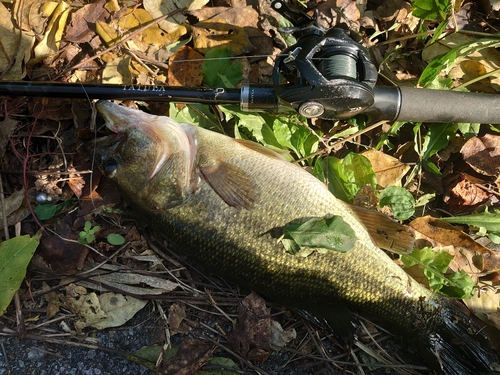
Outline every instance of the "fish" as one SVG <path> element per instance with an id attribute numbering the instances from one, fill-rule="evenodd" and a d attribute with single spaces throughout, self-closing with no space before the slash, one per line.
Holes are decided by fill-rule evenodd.
<path id="1" fill-rule="evenodd" d="M 119 189 L 136 215 L 167 239 L 169 244 L 214 273 L 286 306 L 305 312 L 309 317 L 335 330 L 350 327 L 353 312 L 365 314 L 381 322 L 383 326 L 408 338 L 428 367 L 436 373 L 445 375 L 490 374 L 498 370 L 497 357 L 478 324 L 473 321 L 461 303 L 435 294 L 413 279 L 378 246 L 376 237 L 366 229 L 384 226 L 390 222 L 382 220 L 375 224 L 366 211 L 361 211 L 335 197 L 324 183 L 299 166 L 291 163 L 275 152 L 251 141 L 235 139 L 197 126 L 177 122 L 166 116 L 157 116 L 106 101 L 98 101 L 96 107 L 111 134 L 97 141 L 95 147 L 96 160 L 102 171 Z M 288 253 L 280 239 L 286 226 L 295 220 L 339 216 L 355 233 L 354 246 L 348 251 L 312 251 L 310 255 L 302 257 Z"/>

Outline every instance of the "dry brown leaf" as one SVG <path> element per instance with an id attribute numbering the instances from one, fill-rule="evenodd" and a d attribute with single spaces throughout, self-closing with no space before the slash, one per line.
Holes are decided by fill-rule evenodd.
<path id="1" fill-rule="evenodd" d="M 271 345 L 271 330 L 270 309 L 266 308 L 265 300 L 253 292 L 243 299 L 238 311 L 238 323 L 234 330 L 228 338 L 233 349 L 243 357 L 257 365 L 264 363 L 272 352 Z"/>
<path id="2" fill-rule="evenodd" d="M 442 249 L 455 256 L 450 264 L 450 268 L 454 271 L 463 270 L 471 276 L 481 276 L 496 270 L 500 269 L 500 253 L 490 250 L 476 242 L 467 234 L 452 225 L 429 216 L 426 216 L 415 219 L 408 225 L 414 229 L 417 239 L 423 239 L 429 241 L 434 248 Z"/>
<path id="3" fill-rule="evenodd" d="M 472 210 L 476 207 L 488 201 L 492 194 L 487 192 L 479 186 L 468 180 L 467 176 L 463 175 L 457 183 L 450 190 L 449 198 L 446 203 L 448 211 L 454 214 L 464 212 L 464 210 Z"/>
<path id="4" fill-rule="evenodd" d="M 84 328 L 97 323 L 106 318 L 106 314 L 102 309 L 98 297 L 94 292 L 88 293 L 85 288 L 74 284 L 69 284 L 66 288 L 66 294 L 65 299 L 66 307 L 78 315 L 80 319 L 75 322 L 75 327 L 79 332 Z"/>
<path id="5" fill-rule="evenodd" d="M 185 305 L 181 303 L 175 303 L 170 306 L 169 310 L 168 319 L 168 324 L 171 331 L 171 334 L 175 334 L 175 330 L 179 329 L 180 326 L 182 322 L 186 317 L 186 312 Z"/>
<path id="6" fill-rule="evenodd" d="M 202 67 L 204 63 L 202 55 L 192 48 L 188 46 L 185 46 L 178 50 L 176 54 L 169 59 L 168 81 L 168 85 L 173 86 L 196 87 L 201 86 L 203 79 Z"/>
<path id="7" fill-rule="evenodd" d="M 158 18 L 181 8 L 185 8 L 192 11 L 200 9 L 210 1 L 208 0 L 178 0 L 174 1 L 152 0 L 143 0 L 142 3 L 144 7 L 153 18 Z M 172 33 L 176 31 L 179 26 L 185 22 L 186 18 L 182 13 L 177 13 L 176 15 L 163 21 L 159 24 L 160 28 L 168 33 Z"/>
<path id="8" fill-rule="evenodd" d="M 410 167 L 391 156 L 374 149 L 370 149 L 362 154 L 370 160 L 372 167 L 377 179 L 377 184 L 382 187 L 393 186 L 401 186 L 401 180 L 408 171 L 409 171 Z"/>
<path id="9" fill-rule="evenodd" d="M 472 167 L 478 173 L 489 176 L 500 176 L 500 136 L 490 134 L 486 134 L 481 137 L 473 137 L 466 142 L 460 151 L 466 163 Z"/>
<path id="10" fill-rule="evenodd" d="M 276 351 L 283 349 L 286 345 L 297 337 L 297 332 L 293 329 L 284 330 L 279 322 L 271 320 L 271 335 L 272 333 L 271 342 L 271 348 Z"/>
<path id="11" fill-rule="evenodd" d="M 71 189 L 77 198 L 80 198 L 82 194 L 83 187 L 85 186 L 85 182 L 82 176 L 78 173 L 74 167 L 70 167 L 68 171 L 71 172 L 75 172 L 69 174 L 68 184 Z"/>
<path id="12" fill-rule="evenodd" d="M 194 46 L 195 49 L 204 54 L 214 48 L 221 47 L 230 48 L 234 55 L 239 55 L 247 53 L 254 49 L 243 27 L 227 24 L 225 19 L 216 17 L 198 23 L 192 27 L 193 32 Z"/>
<path id="13" fill-rule="evenodd" d="M 18 29 L 14 25 L 9 10 L 0 2 L 0 27 L 2 31 L 0 42 L 0 48 L 2 52 L 0 55 L 0 79 L 7 80 L 21 80 L 26 75 L 25 64 L 29 59 L 31 53 L 30 49 L 36 37 Z"/>
<path id="14" fill-rule="evenodd" d="M 9 142 L 10 137 L 11 137 L 14 132 L 14 131 L 20 123 L 19 122 L 8 117 L 7 116 L 4 120 L 0 121 L 0 157 L 4 158 L 5 151 Z"/>
<path id="15" fill-rule="evenodd" d="M 358 28 L 353 23 L 359 20 L 361 13 L 355 0 L 328 0 L 323 2 L 317 7 L 318 13 L 318 21 L 321 26 L 329 28 L 336 26 L 344 22 L 352 28 Z"/>
<path id="16" fill-rule="evenodd" d="M 472 298 L 464 301 L 468 308 L 478 317 L 485 322 L 496 327 L 498 329 L 500 329 L 500 293 L 498 293 L 498 288 L 490 281 L 482 281 L 481 286 Z"/>
<path id="17" fill-rule="evenodd" d="M 102 329 L 122 326 L 147 304 L 147 300 L 142 300 L 129 296 L 110 292 L 102 294 L 98 297 L 100 306 L 106 317 L 90 325 L 98 329 Z"/>
<path id="18" fill-rule="evenodd" d="M 186 337 L 182 340 L 176 355 L 165 361 L 161 367 L 160 375 L 192 375 L 198 370 L 211 360 L 214 349 L 215 351 L 215 346 L 206 340 L 194 338 Z"/>
<path id="19" fill-rule="evenodd" d="M 104 0 L 101 0 L 85 5 L 75 12 L 71 13 L 71 24 L 66 29 L 65 40 L 77 43 L 89 42 L 95 35 L 95 31 L 91 30 L 88 26 L 95 24 L 97 20 L 101 19 L 103 21 L 109 18 L 109 13 L 104 8 L 106 1 Z"/>

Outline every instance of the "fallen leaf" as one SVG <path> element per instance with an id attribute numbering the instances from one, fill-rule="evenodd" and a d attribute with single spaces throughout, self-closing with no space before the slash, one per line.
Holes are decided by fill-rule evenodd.
<path id="1" fill-rule="evenodd" d="M 450 64 L 447 68 L 450 78 L 460 83 L 467 81 L 468 77 L 466 75 L 472 72 L 463 69 L 468 66 L 463 64 L 463 62 L 470 61 L 475 61 L 480 63 L 484 68 L 486 72 L 490 72 L 500 68 L 500 52 L 494 48 L 485 48 L 478 51 L 472 51 L 472 53 L 468 53 L 466 57 L 459 57 L 460 63 Z M 463 44 L 477 42 L 477 38 L 460 33 L 451 33 L 424 48 L 422 55 L 424 61 L 429 62 L 434 58 L 450 51 L 450 50 Z M 495 75 L 490 77 L 490 88 L 500 92 L 500 77 Z"/>
<path id="2" fill-rule="evenodd" d="M 460 270 L 464 270 L 468 274 L 473 277 L 482 276 L 496 270 L 500 269 L 500 253 L 490 250 L 476 242 L 467 234 L 452 225 L 438 219 L 427 216 L 414 219 L 409 225 L 415 230 L 416 238 L 429 241 L 434 248 L 443 249 L 455 257 L 450 264 L 450 268 L 455 272 Z"/>
<path id="3" fill-rule="evenodd" d="M 21 80 L 26 75 L 25 66 L 31 55 L 30 49 L 36 38 L 27 32 L 17 29 L 12 21 L 12 15 L 2 2 L 0 4 L 0 26 L 2 30 L 0 41 L 0 46 L 2 53 L 0 53 L 0 79 L 7 80 Z"/>
<path id="4" fill-rule="evenodd" d="M 350 26 L 354 26 L 353 22 L 357 21 L 360 17 L 360 11 L 355 0 L 327 0 L 327 1 L 320 3 L 317 8 L 318 14 L 318 22 L 324 27 L 330 28 L 338 25 L 342 23 L 346 23 Z"/>
<path id="5" fill-rule="evenodd" d="M 473 137 L 466 142 L 460 151 L 466 163 L 472 167 L 478 173 L 489 176 L 500 176 L 500 136 L 491 134 L 486 134 L 481 137 Z"/>
<path id="6" fill-rule="evenodd" d="M 36 35 L 43 35 L 48 18 L 51 14 L 46 14 L 44 10 L 47 3 L 53 3 L 53 10 L 57 4 L 57 2 L 49 2 L 42 0 L 26 0 L 22 1 L 14 1 L 14 11 L 12 12 L 12 16 L 23 31 L 27 31 Z M 5 19 L 1 20 L 5 22 Z"/>
<path id="7" fill-rule="evenodd" d="M 89 272 L 87 271 L 93 267 L 93 264 L 86 264 L 84 270 L 86 277 L 89 281 L 81 280 L 78 284 L 97 291 L 118 291 L 124 294 L 140 296 L 158 295 L 172 291 L 178 287 L 178 284 L 161 277 L 152 276 L 123 270 L 121 267 L 107 264 L 102 265 L 99 269 Z M 75 282 L 76 279 L 68 278 L 64 282 Z M 139 286 L 146 283 L 146 287 Z"/>
<path id="8" fill-rule="evenodd" d="M 111 293 L 105 293 L 99 296 L 99 304 L 106 317 L 103 319 L 91 324 L 94 328 L 101 329 L 122 326 L 147 304 L 147 300 L 142 300 L 129 296 L 125 296 L 121 294 Z"/>
<path id="9" fill-rule="evenodd" d="M 3 212 L 5 212 L 7 216 L 8 217 L 20 208 L 23 202 L 25 197 L 23 188 L 20 190 L 16 191 L 9 196 L 4 199 L 4 205 L 2 209 L 0 209 L 0 221 L 3 220 Z"/>
<path id="10" fill-rule="evenodd" d="M 20 287 L 25 276 L 28 265 L 39 243 L 40 236 L 36 235 L 32 237 L 28 235 L 23 235 L 3 241 L 0 245 L 0 317 L 10 303 L 15 294 Z"/>
<path id="11" fill-rule="evenodd" d="M 60 308 L 63 304 L 60 298 L 60 294 L 53 290 L 51 292 L 51 288 L 44 280 L 42 284 L 42 289 L 44 293 L 43 297 L 47 303 L 46 311 L 47 317 L 49 319 L 56 315 Z"/>
<path id="12" fill-rule="evenodd" d="M 96 324 L 106 318 L 106 313 L 102 310 L 100 302 L 97 294 L 93 292 L 89 293 L 87 291 L 84 287 L 73 284 L 70 284 L 65 288 L 66 292 L 66 296 L 65 301 L 67 307 L 81 318 L 74 323 L 76 329 L 80 332 L 86 327 Z"/>
<path id="13" fill-rule="evenodd" d="M 84 43 L 89 42 L 95 35 L 95 31 L 91 30 L 88 26 L 95 24 L 97 20 L 101 19 L 101 20 L 109 18 L 109 13 L 104 8 L 105 0 L 101 0 L 85 5 L 71 14 L 71 24 L 66 28 L 65 40 L 76 43 Z"/>
<path id="14" fill-rule="evenodd" d="M 85 186 L 85 182 L 81 175 L 78 173 L 74 167 L 72 167 L 67 170 L 70 172 L 76 172 L 74 173 L 70 173 L 69 175 L 68 184 L 71 189 L 77 198 L 80 198 L 82 194 L 83 188 Z"/>
<path id="15" fill-rule="evenodd" d="M 192 375 L 203 366 L 209 362 L 215 349 L 216 346 L 205 340 L 195 338 L 185 337 L 181 342 L 176 354 L 169 359 L 163 362 L 160 373 L 162 375 Z"/>
<path id="16" fill-rule="evenodd" d="M 174 303 L 169 307 L 168 324 L 170 329 L 175 331 L 179 328 L 186 315 L 185 305 L 181 303 Z"/>
<path id="17" fill-rule="evenodd" d="M 192 11 L 200 9 L 210 1 L 208 0 L 179 0 L 173 1 L 151 0 L 143 0 L 142 3 L 144 7 L 152 17 L 157 18 L 170 13 L 178 9 L 185 8 Z M 177 13 L 177 14 L 163 21 L 159 25 L 160 28 L 168 33 L 174 32 L 182 24 L 187 20 L 182 13 Z"/>
<path id="18" fill-rule="evenodd" d="M 286 330 L 284 330 L 279 322 L 271 320 L 271 348 L 276 351 L 283 349 L 286 345 L 297 337 L 297 334 L 294 328 Z"/>
<path id="19" fill-rule="evenodd" d="M 361 154 L 370 160 L 372 167 L 377 179 L 377 185 L 382 187 L 393 186 L 401 186 L 401 181 L 408 171 L 409 171 L 410 167 L 391 156 L 374 149 L 371 149 Z"/>
<path id="20" fill-rule="evenodd" d="M 249 52 L 255 48 L 251 43 L 243 28 L 238 26 L 227 24 L 225 19 L 221 18 L 213 18 L 198 23 L 192 26 L 193 34 L 194 48 L 203 54 L 217 47 L 229 48 L 236 56 L 244 54 Z"/>
<path id="21" fill-rule="evenodd" d="M 464 174 L 457 183 L 450 190 L 449 198 L 446 203 L 448 211 L 454 214 L 459 212 L 463 213 L 466 210 L 472 210 L 476 207 L 488 201 L 492 194 L 487 192 L 479 186 L 469 181 L 467 177 Z"/>
<path id="22" fill-rule="evenodd" d="M 264 363 L 272 352 L 271 343 L 271 330 L 270 309 L 266 308 L 265 300 L 259 296 L 254 292 L 243 299 L 238 309 L 238 323 L 228 339 L 233 349 L 243 357 L 256 365 L 260 365 Z"/>
<path id="23" fill-rule="evenodd" d="M 61 0 L 50 15 L 50 20 L 45 30 L 44 38 L 42 39 L 34 49 L 35 59 L 30 63 L 40 61 L 46 57 L 56 53 L 59 51 L 59 47 L 69 14 L 70 10 L 70 5 Z"/>
<path id="24" fill-rule="evenodd" d="M 102 73 L 102 82 L 106 84 L 118 84 L 129 85 L 133 83 L 131 69 L 130 70 L 131 56 L 118 56 L 108 63 L 106 65 Z"/>
<path id="25" fill-rule="evenodd" d="M 500 295 L 496 286 L 490 281 L 481 281 L 481 286 L 472 298 L 464 301 L 468 308 L 478 317 L 485 322 L 496 327 L 498 329 L 500 329 Z"/>
<path id="26" fill-rule="evenodd" d="M 175 53 L 169 60 L 168 81 L 168 85 L 173 86 L 196 87 L 201 86 L 203 79 L 202 67 L 204 63 L 202 55 L 192 48 L 188 46 L 184 46 Z"/>

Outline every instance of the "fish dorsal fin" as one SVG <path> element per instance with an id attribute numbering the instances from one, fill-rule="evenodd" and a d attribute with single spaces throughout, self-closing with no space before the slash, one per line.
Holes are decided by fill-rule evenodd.
<path id="1" fill-rule="evenodd" d="M 249 174 L 237 167 L 221 160 L 212 159 L 203 161 L 199 165 L 199 169 L 202 175 L 216 193 L 230 206 L 240 208 L 251 209 L 258 195 L 258 189 Z"/>
<path id="2" fill-rule="evenodd" d="M 287 160 L 281 154 L 273 150 L 258 143 L 249 140 L 241 139 L 235 139 L 236 142 L 245 147 L 252 150 L 260 153 L 264 155 L 275 159 L 282 160 Z"/>
<path id="3" fill-rule="evenodd" d="M 400 254 L 410 253 L 413 250 L 415 239 L 414 235 L 409 228 L 397 222 L 386 215 L 380 212 L 353 205 L 348 205 L 367 230 L 375 244 L 379 247 L 385 250 Z"/>

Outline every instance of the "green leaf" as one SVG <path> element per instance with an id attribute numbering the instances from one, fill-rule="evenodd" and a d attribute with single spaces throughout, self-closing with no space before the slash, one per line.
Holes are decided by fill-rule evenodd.
<path id="1" fill-rule="evenodd" d="M 489 212 L 486 207 L 485 211 L 480 213 L 467 215 L 450 217 L 444 217 L 439 219 L 449 223 L 456 224 L 460 224 L 467 225 L 473 227 L 479 228 L 478 235 L 492 235 L 493 239 L 495 239 L 495 236 L 500 236 L 500 210 L 494 210 L 494 212 Z"/>
<path id="2" fill-rule="evenodd" d="M 25 235 L 6 240 L 0 244 L 0 317 L 10 303 L 13 297 L 19 288 L 26 274 L 26 269 L 39 243 L 40 236 L 36 235 L 32 237 Z"/>
<path id="3" fill-rule="evenodd" d="M 464 137 L 467 140 L 473 137 L 478 135 L 480 128 L 480 124 L 478 123 L 458 123 L 457 125 L 460 132 Z"/>
<path id="4" fill-rule="evenodd" d="M 214 369 L 208 370 L 204 370 L 202 369 L 197 371 L 192 375 L 236 375 L 240 374 L 238 365 L 232 360 L 228 358 L 220 357 L 213 357 L 207 364 L 207 366 L 214 367 Z M 234 369 L 235 371 L 230 370 Z"/>
<path id="5" fill-rule="evenodd" d="M 284 116 L 272 118 L 272 128 L 275 138 L 279 143 L 283 147 L 293 151 L 300 158 L 307 156 L 317 151 L 319 143 L 319 138 L 315 136 L 311 129 L 307 127 L 306 123 L 301 121 L 300 117 L 291 115 L 286 117 Z"/>
<path id="6" fill-rule="evenodd" d="M 423 160 L 427 160 L 439 151 L 445 148 L 448 144 L 451 138 L 455 136 L 458 128 L 458 124 L 454 123 L 455 124 L 440 124 L 435 123 L 428 125 L 428 131 L 424 137 L 424 141 L 421 149 L 419 154 L 421 155 Z"/>
<path id="7" fill-rule="evenodd" d="M 112 245 L 123 245 L 125 242 L 125 238 L 119 234 L 111 233 L 107 236 L 107 241 Z"/>
<path id="8" fill-rule="evenodd" d="M 336 215 L 329 217 L 313 217 L 294 221 L 286 225 L 283 230 L 284 238 L 292 239 L 300 248 L 305 247 L 315 249 L 320 249 L 333 250 L 341 252 L 346 252 L 352 249 L 357 240 L 354 230 L 344 221 L 342 217 Z"/>
<path id="9" fill-rule="evenodd" d="M 415 249 L 411 254 L 402 255 L 401 259 L 405 267 L 409 267 L 417 265 L 422 269 L 424 274 L 428 280 L 431 288 L 435 291 L 448 297 L 465 299 L 466 298 L 471 298 L 475 289 L 475 283 L 466 273 L 462 271 L 448 275 L 444 274 L 447 270 L 453 256 L 445 251 L 441 251 L 437 252 L 429 248 Z"/>
<path id="10" fill-rule="evenodd" d="M 450 6 L 450 2 L 446 0 L 412 0 L 412 8 L 414 16 L 423 20 L 444 20 L 449 12 Z"/>
<path id="11" fill-rule="evenodd" d="M 328 186 L 329 190 L 338 198 L 346 202 L 352 202 L 355 194 L 354 194 L 348 189 L 347 184 L 348 177 L 346 176 L 342 165 L 342 161 L 335 157 L 331 156 L 326 158 L 326 168 L 324 168 L 326 179 Z"/>
<path id="12" fill-rule="evenodd" d="M 486 38 L 476 39 L 458 46 L 454 48 L 442 55 L 438 56 L 431 60 L 420 76 L 418 84 L 422 87 L 428 87 L 443 70 L 447 74 L 460 59 L 486 48 L 497 48 L 500 44 L 500 39 L 493 37 L 488 37 Z"/>
<path id="13" fill-rule="evenodd" d="M 351 202 L 362 186 L 368 184 L 375 188 L 376 186 L 376 176 L 372 168 L 370 161 L 365 156 L 353 153 L 349 153 L 342 161 L 335 157 L 328 157 L 323 161 L 318 161 L 327 164 L 320 167 L 315 165 L 316 174 L 322 169 L 325 174 L 325 178 L 328 184 L 329 190 L 338 198 L 347 202 Z"/>
<path id="14" fill-rule="evenodd" d="M 53 217 L 64 207 L 65 203 L 59 203 L 57 204 L 46 204 L 38 205 L 34 210 L 34 211 L 37 216 L 39 220 L 47 220 Z"/>
<path id="15" fill-rule="evenodd" d="M 196 124 L 198 126 L 217 132 L 223 133 L 222 127 L 216 115 L 211 111 L 209 106 L 200 104 L 190 103 L 185 105 L 179 110 L 176 104 L 171 102 L 169 106 L 169 117 L 180 123 Z"/>
<path id="16" fill-rule="evenodd" d="M 229 48 L 215 48 L 206 53 L 205 57 L 206 59 L 202 67 L 202 71 L 204 75 L 203 83 L 210 87 L 234 87 L 243 79 L 242 70 L 242 65 L 240 61 L 233 62 L 231 61 L 232 53 Z"/>
<path id="17" fill-rule="evenodd" d="M 283 147 L 277 140 L 272 128 L 261 115 L 253 113 L 244 113 L 239 110 L 239 108 L 228 106 L 219 106 L 228 119 L 233 119 L 235 123 L 235 132 L 238 133 L 241 131 L 252 139 L 270 148 L 283 149 Z"/>
<path id="18" fill-rule="evenodd" d="M 382 191 L 379 196 L 380 200 L 379 206 L 382 207 L 389 205 L 391 209 L 395 218 L 401 220 L 405 220 L 409 218 L 414 214 L 415 210 L 415 201 L 413 196 L 405 189 L 401 187 L 393 186 L 389 186 Z"/>

